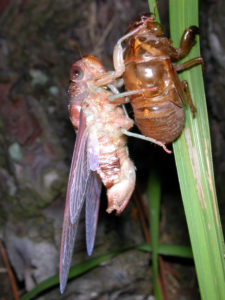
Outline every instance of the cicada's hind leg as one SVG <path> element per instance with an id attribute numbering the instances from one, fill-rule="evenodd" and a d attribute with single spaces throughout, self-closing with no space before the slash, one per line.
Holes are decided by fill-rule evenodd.
<path id="1" fill-rule="evenodd" d="M 188 83 L 185 79 L 183 82 L 182 80 L 183 89 L 186 96 L 186 101 L 190 108 L 191 109 L 193 118 L 195 118 L 197 110 L 194 104 L 193 103 L 189 88 Z"/>
<path id="2" fill-rule="evenodd" d="M 139 134 L 128 131 L 125 129 L 121 129 L 122 133 L 128 136 L 133 137 L 140 139 L 145 140 L 158 145 L 162 147 L 164 150 L 165 151 L 170 154 L 171 153 L 173 152 L 171 151 L 167 148 L 165 144 L 153 138 L 144 136 L 144 135 Z"/>

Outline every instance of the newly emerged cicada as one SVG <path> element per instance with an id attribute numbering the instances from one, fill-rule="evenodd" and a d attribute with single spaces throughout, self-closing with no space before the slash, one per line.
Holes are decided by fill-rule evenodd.
<path id="1" fill-rule="evenodd" d="M 135 172 L 135 168 L 129 157 L 126 142 L 126 138 L 121 129 L 128 130 L 133 126 L 133 122 L 115 102 L 110 102 L 108 98 L 113 93 L 102 86 L 96 84 L 94 80 L 98 75 L 103 75 L 105 71 L 102 65 L 97 58 L 90 56 L 86 56 L 72 65 L 70 73 L 70 77 L 71 83 L 69 89 L 69 112 L 71 121 L 77 133 L 68 184 L 65 210 L 61 243 L 60 266 L 60 289 L 63 293 L 66 284 L 75 241 L 79 218 L 83 205 L 86 199 L 85 213 L 86 225 L 86 242 L 88 255 L 91 255 L 94 244 L 98 215 L 99 203 L 102 181 L 107 190 L 108 205 L 107 212 L 111 213 L 114 209 L 118 215 L 123 211 L 129 200 L 134 190 L 136 177 Z"/>

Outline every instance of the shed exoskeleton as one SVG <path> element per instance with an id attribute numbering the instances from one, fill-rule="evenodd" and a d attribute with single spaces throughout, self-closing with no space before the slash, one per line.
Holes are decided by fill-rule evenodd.
<path id="1" fill-rule="evenodd" d="M 180 81 L 177 72 L 185 70 L 198 64 L 203 64 L 203 59 L 200 57 L 194 58 L 182 64 L 175 64 L 174 62 L 183 58 L 187 55 L 196 41 L 195 36 L 200 33 L 197 26 L 191 26 L 185 30 L 181 39 L 179 48 L 174 47 L 171 40 L 164 36 L 164 31 L 162 25 L 155 21 L 155 16 L 152 14 L 143 14 L 136 19 L 127 32 L 117 43 L 114 49 L 114 72 L 107 72 L 108 76 L 96 78 L 96 81 L 106 84 L 114 77 L 117 78 L 123 76 L 126 92 L 109 98 L 113 101 L 120 97 L 128 96 L 134 112 L 135 122 L 141 132 L 148 140 L 161 146 L 168 152 L 171 152 L 164 146 L 175 140 L 181 133 L 184 126 L 185 118 L 185 113 L 184 106 L 188 104 L 195 118 L 196 109 L 193 103 L 189 90 L 187 81 Z M 121 45 L 125 41 L 125 48 Z M 121 97 L 121 104 L 123 100 Z"/>
<path id="2" fill-rule="evenodd" d="M 148 88 L 155 88 L 155 90 L 147 90 L 144 92 L 135 94 L 130 96 L 130 101 L 134 111 L 135 121 L 142 134 L 153 138 L 165 144 L 173 142 L 180 134 L 183 128 L 185 120 L 185 116 L 184 105 L 188 104 L 195 118 L 196 109 L 192 101 L 188 87 L 187 81 L 180 81 L 177 72 L 186 69 L 203 62 L 202 58 L 198 57 L 181 64 L 176 64 L 172 62 L 186 57 L 195 42 L 195 36 L 199 33 L 199 29 L 195 26 L 191 26 L 185 30 L 181 39 L 179 48 L 175 48 L 170 40 L 164 36 L 163 26 L 155 21 L 154 15 L 145 15 L 139 16 L 129 30 L 130 32 L 142 24 L 144 25 L 138 32 L 125 40 L 125 50 L 124 54 L 125 70 L 123 74 L 124 82 L 126 90 L 142 90 Z"/>

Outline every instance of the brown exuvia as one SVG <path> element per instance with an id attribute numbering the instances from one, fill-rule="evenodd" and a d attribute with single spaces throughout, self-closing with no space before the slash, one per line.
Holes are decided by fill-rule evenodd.
<path id="1" fill-rule="evenodd" d="M 199 33 L 199 29 L 195 26 L 191 26 L 185 30 L 181 39 L 179 48 L 175 48 L 170 40 L 163 36 L 164 31 L 161 25 L 155 21 L 155 16 L 148 14 L 144 14 L 137 18 L 127 32 L 134 31 L 137 26 L 140 30 L 126 39 L 124 56 L 125 70 L 123 74 L 124 83 L 127 91 L 136 90 L 135 94 L 130 96 L 130 102 L 133 108 L 135 121 L 142 134 L 152 138 L 165 144 L 173 142 L 180 134 L 184 126 L 185 116 L 184 105 L 189 104 L 194 118 L 196 109 L 192 101 L 189 91 L 187 81 L 180 81 L 177 72 L 186 69 L 203 62 L 201 57 L 194 58 L 182 64 L 174 64 L 172 61 L 180 60 L 188 54 L 195 42 L 195 36 Z"/>

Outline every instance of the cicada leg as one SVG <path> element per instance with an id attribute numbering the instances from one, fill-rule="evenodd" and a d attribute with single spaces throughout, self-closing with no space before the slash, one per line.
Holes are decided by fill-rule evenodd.
<path id="1" fill-rule="evenodd" d="M 125 103 L 129 102 L 129 99 L 128 98 L 125 98 L 125 100 L 123 95 L 120 95 L 124 93 L 120 93 L 116 86 L 113 84 L 107 84 L 108 88 L 112 91 L 114 95 L 110 96 L 107 98 L 111 101 L 111 96 L 112 98 L 113 102 L 115 99 L 119 99 L 119 102 L 118 100 L 114 103 L 118 104 L 122 104 L 122 108 L 125 115 L 128 116 L 128 114 L 126 108 L 124 104 Z M 126 100 L 128 99 L 128 101 Z"/>
<path id="2" fill-rule="evenodd" d="M 185 79 L 183 82 L 182 80 L 183 89 L 185 93 L 186 97 L 187 104 L 188 104 L 192 112 L 193 119 L 194 118 L 195 118 L 197 110 L 193 103 L 189 88 L 188 83 Z"/>
<path id="3" fill-rule="evenodd" d="M 114 94 L 108 97 L 109 101 L 111 101 L 117 104 L 122 104 L 122 107 L 124 112 L 127 117 L 128 115 L 128 114 L 124 104 L 127 103 L 129 103 L 129 96 L 136 94 L 138 94 L 143 93 L 147 91 L 151 91 L 157 89 L 157 87 L 147 88 L 135 90 L 120 93 L 117 88 L 113 85 L 112 84 L 108 84 L 108 86 Z"/>
<path id="4" fill-rule="evenodd" d="M 178 72 L 188 69 L 198 64 L 202 64 L 202 68 L 204 68 L 204 61 L 202 57 L 198 57 L 194 58 L 188 61 L 181 64 L 174 64 L 175 70 Z"/>
<path id="5" fill-rule="evenodd" d="M 187 28 L 184 32 L 180 42 L 180 47 L 178 48 L 176 48 L 172 46 L 170 46 L 170 54 L 171 58 L 176 59 L 174 60 L 179 60 L 183 58 L 188 54 L 192 47 L 195 43 L 196 42 L 196 38 L 195 38 L 199 33 L 199 28 L 195 26 L 190 26 L 192 27 Z"/>
<path id="6" fill-rule="evenodd" d="M 115 94 L 108 97 L 110 101 L 114 101 L 118 99 L 122 99 L 122 102 L 121 100 L 120 104 L 125 103 L 124 98 L 125 96 L 125 99 L 130 96 L 136 94 L 143 93 L 150 90 L 154 90 L 158 88 L 156 87 L 142 89 L 134 90 L 127 92 L 119 93 L 118 89 L 112 84 L 109 84 L 108 86 L 112 91 Z M 123 128 L 121 131 L 122 131 L 122 133 L 128 136 L 129 136 L 141 139 L 151 142 L 160 146 L 168 153 L 172 153 L 171 152 L 162 142 L 158 141 L 153 138 L 144 136 L 144 135 L 133 133 Z M 122 105 L 124 113 L 128 116 L 128 114 L 124 105 Z"/>
<path id="7" fill-rule="evenodd" d="M 158 89 L 158 87 L 152 87 L 150 88 L 146 88 L 134 90 L 129 91 L 120 93 L 116 93 L 116 94 L 110 96 L 109 99 L 111 101 L 113 101 L 120 98 L 128 97 L 132 95 L 143 93 L 149 91 L 154 91 Z M 126 102 L 122 102 L 125 103 L 130 101 L 124 101 Z"/>
<path id="8" fill-rule="evenodd" d="M 126 39 L 135 34 L 144 27 L 146 23 L 149 19 L 147 17 L 146 19 L 142 24 L 120 38 L 117 42 L 114 48 L 113 55 L 113 57 L 114 71 L 110 71 L 103 74 L 95 78 L 94 82 L 96 86 L 102 86 L 107 85 L 115 80 L 120 77 L 121 77 L 125 70 L 125 64 L 123 55 L 124 51 L 122 44 Z"/>
<path id="9" fill-rule="evenodd" d="M 153 138 L 144 136 L 144 135 L 139 134 L 127 131 L 126 129 L 121 129 L 122 133 L 128 136 L 134 137 L 140 139 L 145 140 L 158 145 L 162 147 L 166 152 L 170 154 L 171 153 L 173 152 L 171 151 L 167 148 L 165 144 Z"/>
<path id="10" fill-rule="evenodd" d="M 192 112 L 193 118 L 195 117 L 197 110 L 193 103 L 189 88 L 188 84 L 189 83 L 185 80 L 181 82 L 179 81 L 177 76 L 173 78 L 176 80 L 176 86 L 179 92 L 179 94 L 181 97 L 182 101 L 184 105 L 188 104 Z M 186 69 L 190 68 L 198 64 L 202 64 L 203 67 L 204 65 L 204 61 L 202 57 L 196 57 L 198 58 L 194 58 L 182 64 L 173 64 L 173 66 L 176 72 L 182 71 Z"/>

